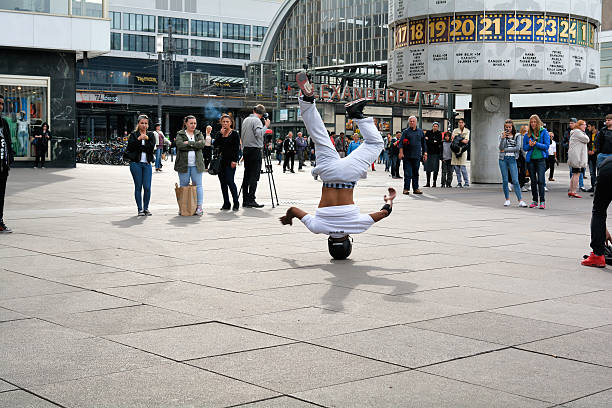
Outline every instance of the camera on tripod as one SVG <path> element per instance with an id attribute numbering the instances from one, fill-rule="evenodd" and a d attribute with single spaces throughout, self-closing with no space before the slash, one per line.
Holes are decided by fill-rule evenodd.
<path id="1" fill-rule="evenodd" d="M 269 120 L 269 114 L 266 112 L 262 115 L 261 120 L 263 125 L 265 126 L 265 123 L 268 118 Z"/>

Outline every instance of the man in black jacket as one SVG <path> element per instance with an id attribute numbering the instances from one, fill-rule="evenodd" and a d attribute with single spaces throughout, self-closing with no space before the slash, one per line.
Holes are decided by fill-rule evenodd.
<path id="1" fill-rule="evenodd" d="M 4 202 L 6 189 L 6 185 L 10 167 L 13 161 L 13 152 L 11 144 L 10 128 L 6 120 L 0 116 L 0 233 L 10 233 L 13 231 L 5 225 L 3 218 Z M 0 94 L 0 112 L 2 112 L 4 107 L 4 97 Z"/>
<path id="2" fill-rule="evenodd" d="M 600 164 L 599 169 L 599 174 L 594 196 L 592 211 L 591 226 L 591 247 L 593 251 L 586 259 L 582 261 L 582 265 L 587 266 L 604 268 L 606 266 L 605 253 L 605 248 L 607 243 L 612 242 L 612 238 L 606 227 L 607 214 L 607 210 L 612 200 L 612 157 L 606 157 Z"/>
<path id="3" fill-rule="evenodd" d="M 427 162 L 427 146 L 424 133 L 421 129 L 417 127 L 417 119 L 414 115 L 409 118 L 409 127 L 403 130 L 399 145 L 399 159 L 403 160 L 404 172 L 404 185 L 403 194 L 409 195 L 410 191 L 410 184 L 412 181 L 413 194 L 423 194 L 419 187 L 419 169 L 421 161 Z"/>
<path id="4" fill-rule="evenodd" d="M 292 132 L 289 132 L 284 142 L 284 148 L 285 156 L 283 168 L 283 172 L 286 172 L 287 169 L 289 169 L 291 173 L 294 173 L 294 164 L 296 149 L 296 145 L 294 139 L 293 141 L 293 136 Z M 289 168 L 289 162 L 291 163 Z"/>
<path id="5" fill-rule="evenodd" d="M 605 120 L 605 126 L 599 131 L 595 142 L 596 146 L 595 148 L 597 155 L 597 167 L 599 168 L 604 160 L 609 156 L 612 155 L 612 114 L 607 114 Z"/>
<path id="6" fill-rule="evenodd" d="M 427 179 L 427 183 L 425 187 L 430 187 L 430 178 L 433 172 L 433 187 L 436 187 L 439 170 L 439 166 L 442 147 L 442 134 L 439 129 L 439 122 L 434 122 L 432 126 L 432 130 L 425 132 L 425 138 L 427 149 L 427 160 L 425 163 L 425 167 Z"/>

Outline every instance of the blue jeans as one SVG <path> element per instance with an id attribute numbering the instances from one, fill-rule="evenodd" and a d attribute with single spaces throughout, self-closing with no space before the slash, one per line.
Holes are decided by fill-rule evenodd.
<path id="1" fill-rule="evenodd" d="M 385 165 L 385 171 L 388 171 L 390 167 L 389 155 L 387 150 L 385 148 L 382 153 L 382 158 L 383 162 Z"/>
<path id="2" fill-rule="evenodd" d="M 516 158 L 513 156 L 505 156 L 503 160 L 499 159 L 499 165 L 502 177 L 504 195 L 506 200 L 510 199 L 509 198 L 508 175 L 508 169 L 511 174 L 512 182 L 517 199 L 520 201 L 522 200 L 522 196 L 518 179 L 518 168 Z"/>
<path id="3" fill-rule="evenodd" d="M 454 170 L 456 174 L 457 178 L 458 185 L 462 185 L 462 175 L 463 177 L 463 182 L 465 186 L 469 186 L 469 180 L 468 176 L 467 167 L 464 165 L 454 165 Z"/>
<path id="4" fill-rule="evenodd" d="M 232 196 L 233 202 L 236 206 L 239 203 L 238 198 L 238 193 L 236 185 L 234 179 L 236 168 L 232 168 L 230 164 L 226 166 L 221 168 L 218 175 L 221 187 L 221 189 L 224 201 L 224 206 L 229 207 L 230 205 L 228 190 L 230 191 Z"/>
<path id="5" fill-rule="evenodd" d="M 546 166 L 546 161 L 545 157 L 540 159 L 531 159 L 528 165 L 531 180 L 532 202 L 545 202 L 545 192 L 544 185 Z"/>
<path id="6" fill-rule="evenodd" d="M 155 168 L 158 169 L 162 167 L 161 163 L 162 149 L 156 149 L 155 154 Z"/>
<path id="7" fill-rule="evenodd" d="M 134 162 L 130 162 L 130 171 L 132 175 L 135 187 L 135 200 L 139 211 L 148 210 L 150 200 L 151 192 L 152 169 L 150 163 Z M 144 203 L 142 197 L 142 191 L 144 188 Z"/>
<path id="8" fill-rule="evenodd" d="M 179 182 L 181 187 L 188 186 L 191 178 L 192 183 L 196 185 L 197 197 L 197 205 L 201 207 L 203 202 L 203 192 L 202 177 L 202 173 L 198 172 L 196 166 L 188 166 L 188 172 L 184 173 L 178 173 L 179 178 Z"/>
<path id="9" fill-rule="evenodd" d="M 409 190 L 411 181 L 412 181 L 413 192 L 419 188 L 419 174 L 420 160 L 417 158 L 403 158 L 404 183 L 404 189 Z"/>
<path id="10" fill-rule="evenodd" d="M 597 157 L 596 166 L 599 170 L 599 168 L 605 159 L 611 155 L 612 154 L 609 154 L 599 153 Z"/>
<path id="11" fill-rule="evenodd" d="M 19 149 L 19 153 L 18 151 L 17 154 L 23 157 L 29 157 L 28 145 L 29 143 L 29 135 L 27 131 L 20 131 L 22 132 L 18 132 Z"/>

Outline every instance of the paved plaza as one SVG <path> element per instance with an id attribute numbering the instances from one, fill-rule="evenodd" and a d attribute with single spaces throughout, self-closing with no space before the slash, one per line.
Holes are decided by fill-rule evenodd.
<path id="1" fill-rule="evenodd" d="M 582 255 L 588 252 L 591 198 L 568 200 L 566 167 L 560 167 L 547 198 L 547 210 L 517 208 L 504 208 L 501 186 L 473 186 L 469 189 L 424 189 L 424 196 L 399 196 L 392 215 L 355 238 L 351 259 L 331 262 L 325 237 L 311 234 L 298 220 L 292 227 L 282 227 L 277 220 L 291 204 L 314 212 L 322 186 L 305 171 L 287 175 L 274 165 L 281 207 L 271 209 L 267 179 L 262 176 L 257 199 L 267 207 L 222 213 L 218 179 L 206 174 L 204 217 L 178 217 L 174 188 L 177 176 L 168 162 L 162 174 L 153 174 L 151 217 L 136 217 L 132 181 L 128 167 L 80 165 L 75 169 L 13 169 L 9 178 L 5 219 L 15 233 L 0 236 L 0 407 L 288 407 L 534 407 L 612 407 L 612 269 L 591 269 L 578 265 Z M 356 188 L 356 201 L 363 213 L 379 210 L 387 185 L 401 190 L 401 180 L 392 180 L 380 165 Z"/>

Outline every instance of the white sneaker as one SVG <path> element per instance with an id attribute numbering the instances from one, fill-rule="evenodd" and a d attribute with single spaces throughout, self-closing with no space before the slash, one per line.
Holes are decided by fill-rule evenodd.
<path id="1" fill-rule="evenodd" d="M 520 201 L 518 205 L 520 207 L 527 207 L 527 205 L 524 201 Z"/>
<path id="2" fill-rule="evenodd" d="M 512 205 L 511 204 L 510 200 L 507 200 L 504 202 L 504 206 L 508 207 L 508 206 Z"/>
<path id="3" fill-rule="evenodd" d="M 545 185 L 545 192 L 548 192 L 549 190 Z"/>
<path id="4" fill-rule="evenodd" d="M 527 187 L 525 186 L 524 185 L 521 189 L 522 192 L 527 192 L 529 191 Z"/>
<path id="5" fill-rule="evenodd" d="M 509 187 L 509 191 L 512 192 L 513 190 L 513 186 L 511 185 L 507 186 Z"/>

